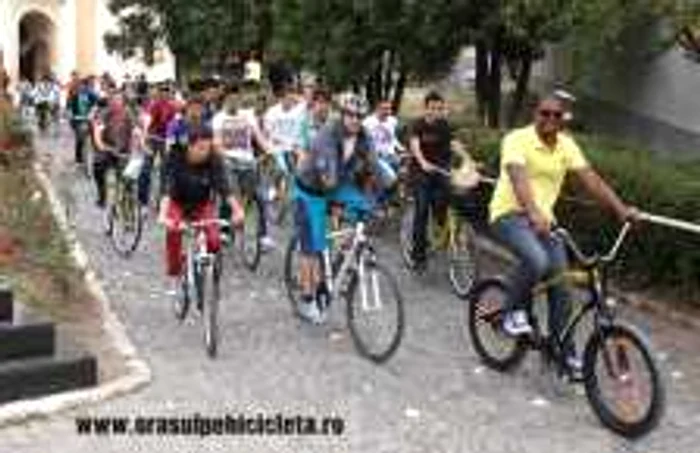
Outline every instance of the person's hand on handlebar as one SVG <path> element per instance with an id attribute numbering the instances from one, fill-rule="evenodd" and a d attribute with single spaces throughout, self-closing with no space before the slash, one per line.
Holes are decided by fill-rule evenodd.
<path id="1" fill-rule="evenodd" d="M 428 161 L 423 159 L 423 160 L 418 161 L 422 171 L 426 173 L 435 173 L 439 170 L 437 166 L 433 164 Z"/>
<path id="2" fill-rule="evenodd" d="M 640 211 L 637 207 L 626 205 L 624 211 L 619 214 L 619 216 L 622 222 L 628 222 L 633 225 L 637 224 L 641 220 L 640 215 Z"/>

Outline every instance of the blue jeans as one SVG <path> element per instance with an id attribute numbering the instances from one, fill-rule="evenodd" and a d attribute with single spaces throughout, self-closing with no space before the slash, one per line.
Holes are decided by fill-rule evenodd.
<path id="1" fill-rule="evenodd" d="M 547 238 L 537 235 L 526 216 L 518 214 L 509 214 L 498 219 L 493 226 L 496 237 L 510 249 L 519 259 L 520 263 L 510 277 L 510 292 L 506 310 L 529 310 L 531 303 L 531 291 L 536 284 L 546 278 L 564 270 L 567 265 L 567 253 L 563 241 L 558 237 L 550 234 Z M 548 313 L 549 331 L 551 335 L 558 336 L 563 330 L 570 314 L 570 305 L 566 287 L 563 283 L 551 286 L 548 291 L 549 309 Z"/>

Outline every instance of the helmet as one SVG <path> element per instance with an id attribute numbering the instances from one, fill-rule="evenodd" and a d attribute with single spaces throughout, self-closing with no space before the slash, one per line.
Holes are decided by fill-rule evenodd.
<path id="1" fill-rule="evenodd" d="M 348 93 L 341 98 L 340 103 L 340 107 L 342 112 L 346 112 L 355 113 L 359 115 L 364 116 L 367 112 L 367 104 L 365 100 L 360 96 L 353 93 Z"/>

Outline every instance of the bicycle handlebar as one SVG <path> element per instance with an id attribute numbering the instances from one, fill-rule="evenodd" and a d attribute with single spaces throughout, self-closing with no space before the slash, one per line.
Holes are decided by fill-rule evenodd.
<path id="1" fill-rule="evenodd" d="M 184 231 L 197 229 L 212 225 L 217 225 L 223 227 L 231 226 L 232 222 L 222 219 L 206 219 L 208 220 L 190 221 L 184 221 L 174 225 L 165 225 L 170 226 L 179 231 Z"/>

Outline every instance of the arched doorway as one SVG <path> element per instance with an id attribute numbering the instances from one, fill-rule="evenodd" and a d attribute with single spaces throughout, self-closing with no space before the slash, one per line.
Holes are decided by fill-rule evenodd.
<path id="1" fill-rule="evenodd" d="M 55 27 L 50 18 L 41 12 L 31 11 L 23 16 L 19 24 L 20 45 L 19 49 L 20 63 L 20 77 L 35 80 L 49 74 L 52 70 L 56 50 L 54 45 L 55 37 Z"/>

